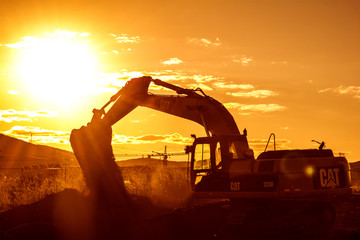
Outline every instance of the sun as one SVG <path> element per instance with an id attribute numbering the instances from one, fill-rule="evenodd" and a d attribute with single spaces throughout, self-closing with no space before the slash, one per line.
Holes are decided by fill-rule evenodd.
<path id="1" fill-rule="evenodd" d="M 61 31 L 56 31 L 51 34 L 47 34 L 42 38 L 35 38 L 33 37 L 24 39 L 24 47 L 17 64 L 17 72 L 29 91 L 33 97 L 38 98 L 43 101 L 48 101 L 59 106 L 68 106 L 79 101 L 96 87 L 96 78 L 98 71 L 98 63 L 96 54 L 89 41 L 86 34 L 80 34 L 75 32 Z"/>

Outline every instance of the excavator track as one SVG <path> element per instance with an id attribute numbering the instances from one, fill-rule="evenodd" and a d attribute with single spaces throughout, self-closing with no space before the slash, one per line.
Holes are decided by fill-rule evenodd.
<path id="1" fill-rule="evenodd" d="M 247 201 L 239 201 L 233 204 L 230 200 L 193 205 L 176 210 L 171 216 L 178 220 L 181 219 L 189 226 L 194 226 L 187 231 L 199 233 L 198 239 L 219 239 L 223 240 L 244 239 L 315 239 L 340 240 L 360 239 L 360 195 L 353 195 L 348 198 L 331 199 L 331 201 L 309 200 L 304 201 L 298 200 L 294 201 L 280 200 L 275 202 Z"/>
<path id="2" fill-rule="evenodd" d="M 350 239 L 360 239 L 360 193 L 355 193 L 348 199 L 337 205 L 336 206 L 337 219 L 334 225 L 334 229 L 333 230 L 331 240 Z"/>

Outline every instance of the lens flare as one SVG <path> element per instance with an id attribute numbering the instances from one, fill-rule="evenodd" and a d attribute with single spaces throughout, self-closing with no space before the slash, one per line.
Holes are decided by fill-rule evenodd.
<path id="1" fill-rule="evenodd" d="M 309 177 L 312 177 L 315 172 L 314 167 L 312 166 L 307 166 L 305 169 L 305 175 Z"/>

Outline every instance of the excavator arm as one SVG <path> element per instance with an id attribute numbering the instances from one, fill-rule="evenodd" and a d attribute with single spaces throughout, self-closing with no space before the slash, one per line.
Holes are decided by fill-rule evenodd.
<path id="1" fill-rule="evenodd" d="M 146 107 L 160 111 L 196 122 L 203 126 L 205 129 L 207 136 L 220 135 L 239 135 L 240 133 L 236 124 L 232 116 L 222 104 L 214 99 L 204 94 L 200 89 L 194 90 L 182 88 L 165 82 L 158 79 L 153 79 L 147 76 L 129 80 L 124 87 L 117 93 L 99 110 L 94 109 L 94 116 L 92 121 L 99 121 L 107 126 L 111 126 L 120 120 L 138 106 Z M 148 89 L 151 82 L 162 87 L 173 90 L 178 94 L 175 95 L 158 95 L 149 93 Z M 114 101 L 114 103 L 109 110 L 105 113 L 105 108 Z"/>
<path id="2" fill-rule="evenodd" d="M 85 126 L 73 130 L 70 137 L 70 141 L 72 148 L 86 179 L 88 186 L 98 202 L 106 203 L 109 206 L 116 206 L 119 201 L 123 202 L 128 200 L 121 173 L 116 164 L 112 150 L 111 141 L 112 131 L 111 127 L 113 125 L 139 106 L 147 107 L 199 123 L 204 127 L 208 138 L 211 139 L 216 136 L 222 136 L 229 135 L 241 137 L 244 140 L 235 142 L 234 145 L 236 152 L 242 153 L 248 150 L 248 146 L 246 136 L 241 135 L 232 116 L 221 103 L 203 93 L 200 89 L 193 90 L 183 88 L 146 76 L 129 80 L 124 87 L 117 92 L 101 109 L 94 109 L 91 121 Z M 158 95 L 147 92 L 151 83 L 174 91 L 178 94 L 170 95 Z M 105 110 L 110 104 L 111 106 L 107 112 Z"/>

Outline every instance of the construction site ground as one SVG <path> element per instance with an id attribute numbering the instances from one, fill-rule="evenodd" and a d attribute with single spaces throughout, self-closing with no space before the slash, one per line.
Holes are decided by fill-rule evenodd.
<path id="1" fill-rule="evenodd" d="M 50 195 L 34 204 L 20 206 L 0 214 L 0 239 L 87 239 L 91 240 L 100 239 L 232 239 L 322 239 L 341 240 L 360 239 L 360 195 L 355 195 L 342 207 L 343 221 L 335 224 L 328 235 L 319 236 L 306 233 L 281 229 L 268 233 L 261 233 L 261 229 L 246 229 L 238 226 L 234 228 L 229 227 L 228 213 L 229 202 L 225 200 L 213 201 L 197 201 L 176 209 L 164 208 L 152 204 L 147 198 L 134 196 L 131 197 L 131 206 L 124 203 L 126 208 L 109 209 L 105 206 L 99 207 L 90 196 L 85 196 L 74 189 L 67 189 L 58 193 Z"/>

